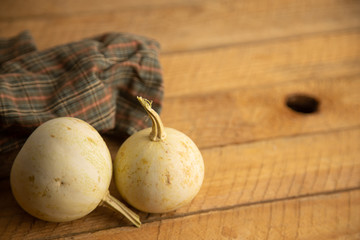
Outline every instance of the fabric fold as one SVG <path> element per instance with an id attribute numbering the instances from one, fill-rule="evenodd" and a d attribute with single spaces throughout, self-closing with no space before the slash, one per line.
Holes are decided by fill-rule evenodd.
<path id="1" fill-rule="evenodd" d="M 145 113 L 137 102 L 136 96 L 142 96 L 153 101 L 153 108 L 160 113 L 163 94 L 163 86 L 162 73 L 158 55 L 160 47 L 158 42 L 149 38 L 132 34 L 120 33 L 109 33 L 40 51 L 37 50 L 31 36 L 28 32 L 23 32 L 16 37 L 9 39 L 0 39 L 0 53 L 7 53 L 0 58 L 0 152 L 10 151 L 20 147 L 35 128 L 46 121 L 58 117 L 67 116 L 76 117 L 86 121 L 102 133 L 130 135 L 137 131 L 150 125 Z"/>

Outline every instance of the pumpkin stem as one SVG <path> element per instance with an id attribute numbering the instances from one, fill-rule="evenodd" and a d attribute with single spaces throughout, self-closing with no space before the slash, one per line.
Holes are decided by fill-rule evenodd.
<path id="1" fill-rule="evenodd" d="M 101 204 L 114 210 L 121 213 L 122 214 L 137 227 L 139 227 L 141 226 L 141 222 L 139 216 L 131 210 L 118 200 L 112 196 L 111 196 L 109 192 L 106 193 L 104 197 L 101 203 Z"/>
<path id="2" fill-rule="evenodd" d="M 155 110 L 152 109 L 151 104 L 152 106 L 152 101 L 150 101 L 144 98 L 138 96 L 137 98 L 138 100 L 144 108 L 150 117 L 152 121 L 152 130 L 149 137 L 151 141 L 160 141 L 165 139 L 166 137 L 165 130 L 164 132 L 164 127 L 160 118 L 160 117 Z"/>

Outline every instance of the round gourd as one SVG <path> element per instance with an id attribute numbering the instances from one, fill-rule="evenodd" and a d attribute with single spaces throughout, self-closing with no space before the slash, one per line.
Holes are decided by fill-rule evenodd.
<path id="1" fill-rule="evenodd" d="M 151 102 L 138 96 L 138 99 L 149 115 L 153 123 L 152 128 L 148 128 L 140 131 L 129 137 L 122 145 L 118 151 L 114 164 L 115 183 L 122 197 L 130 204 L 134 207 L 145 212 L 156 213 L 162 213 L 172 211 L 190 202 L 197 194 L 202 184 L 204 176 L 204 165 L 201 153 L 193 141 L 186 135 L 172 128 L 164 128 L 159 116 L 151 107 Z"/>
<path id="2" fill-rule="evenodd" d="M 30 214 L 40 219 L 53 222 L 61 222 L 74 220 L 82 217 L 93 211 L 100 203 L 106 203 L 114 209 L 122 213 L 136 225 L 140 225 L 139 217 L 110 195 L 108 190 L 112 175 L 112 163 L 109 151 L 100 134 L 90 125 L 79 119 L 68 117 L 62 117 L 48 121 L 37 128 L 29 137 L 15 159 L 11 170 L 10 181 L 13 194 L 16 200 L 23 209 Z"/>

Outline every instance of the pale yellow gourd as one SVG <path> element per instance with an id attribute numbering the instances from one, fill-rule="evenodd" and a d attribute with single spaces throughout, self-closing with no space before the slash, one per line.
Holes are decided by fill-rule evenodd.
<path id="1" fill-rule="evenodd" d="M 79 119 L 67 117 L 62 117 L 48 121 L 37 128 L 29 137 L 15 159 L 11 170 L 10 181 L 13 194 L 16 200 L 23 209 L 30 214 L 40 219 L 53 222 L 71 221 L 82 217 L 93 211 L 98 205 L 105 204 L 125 215 L 135 226 L 140 226 L 139 217 L 124 205 L 110 195 L 108 190 L 112 175 L 112 163 L 109 151 L 100 134 L 89 124 Z"/>
<path id="2" fill-rule="evenodd" d="M 204 176 L 204 164 L 202 156 L 199 150 L 193 141 L 183 133 L 171 128 L 164 128 L 159 116 L 151 107 L 151 102 L 138 96 L 138 99 L 149 115 L 153 123 L 152 128 L 148 128 L 135 133 L 126 140 L 119 149 L 114 162 L 114 170 L 116 186 L 123 198 L 134 207 L 145 212 L 156 213 L 162 213 L 172 211 L 189 203 L 196 195 L 200 189 Z"/>

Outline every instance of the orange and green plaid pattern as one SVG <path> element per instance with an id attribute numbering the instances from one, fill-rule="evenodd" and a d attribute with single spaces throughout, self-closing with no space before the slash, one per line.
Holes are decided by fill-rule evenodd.
<path id="1" fill-rule="evenodd" d="M 29 32 L 25 31 L 10 39 L 0 39 L 0 152 L 5 152 L 19 148 L 34 129 L 41 124 L 50 119 L 63 116 L 77 117 L 86 121 L 99 131 L 114 134 L 131 134 L 150 125 L 145 113 L 137 101 L 136 96 L 142 96 L 153 101 L 153 106 L 156 111 L 160 112 L 163 95 L 163 87 L 162 74 L 158 57 L 159 45 L 155 40 L 136 35 L 120 33 L 110 33 L 76 42 L 54 47 L 46 50 L 38 51 Z"/>

